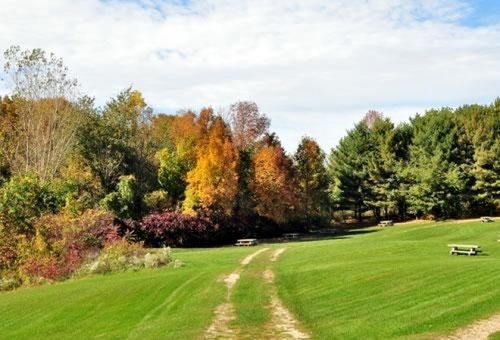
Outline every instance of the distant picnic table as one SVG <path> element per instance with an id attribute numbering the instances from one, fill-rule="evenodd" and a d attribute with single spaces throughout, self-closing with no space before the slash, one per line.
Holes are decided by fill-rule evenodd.
<path id="1" fill-rule="evenodd" d="M 257 245 L 257 239 L 238 239 L 235 245 L 238 246 L 252 246 Z"/>
<path id="2" fill-rule="evenodd" d="M 484 216 L 480 218 L 481 222 L 484 223 L 494 222 L 494 221 L 491 217 L 487 216 Z"/>
<path id="3" fill-rule="evenodd" d="M 379 226 L 383 227 L 392 226 L 394 225 L 394 222 L 391 220 L 383 220 L 385 221 L 380 221 L 378 225 Z"/>
<path id="4" fill-rule="evenodd" d="M 476 245 L 469 245 L 453 244 L 449 244 L 448 247 L 451 247 L 450 253 L 451 255 L 455 255 L 464 254 L 469 256 L 474 255 L 481 251 L 480 246 Z"/>
<path id="5" fill-rule="evenodd" d="M 300 234 L 298 233 L 285 233 L 284 235 L 283 233 L 283 238 L 288 239 L 295 239 L 299 238 Z"/>

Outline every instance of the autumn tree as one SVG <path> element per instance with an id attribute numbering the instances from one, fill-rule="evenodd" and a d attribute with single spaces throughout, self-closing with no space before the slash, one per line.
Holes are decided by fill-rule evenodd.
<path id="1" fill-rule="evenodd" d="M 169 118 L 167 126 L 167 120 L 163 117 L 163 133 L 168 137 L 162 137 L 166 142 L 162 149 L 156 153 L 156 158 L 159 164 L 158 173 L 158 181 L 161 187 L 166 193 L 174 206 L 184 199 L 184 194 L 187 184 L 187 173 L 194 168 L 196 161 L 199 148 L 206 136 L 214 118 L 213 110 L 210 108 L 203 108 L 198 115 L 191 111 L 180 112 L 176 115 Z"/>
<path id="2" fill-rule="evenodd" d="M 294 188 L 294 181 L 292 173 L 292 160 L 287 157 L 279 142 L 273 144 L 267 145 L 257 150 L 253 158 L 252 175 L 252 180 L 250 186 L 255 202 L 255 207 L 257 214 L 272 220 L 277 223 L 282 223 L 288 220 L 291 213 L 296 202 Z"/>
<path id="3" fill-rule="evenodd" d="M 269 119 L 264 114 L 260 113 L 259 109 L 256 103 L 248 101 L 240 101 L 230 105 L 229 115 L 231 128 L 233 135 L 234 142 L 238 149 L 245 149 L 250 147 L 261 137 L 268 131 L 270 123 Z"/>
<path id="4" fill-rule="evenodd" d="M 78 113 L 74 105 L 77 93 L 77 81 L 68 77 L 68 70 L 64 65 L 62 59 L 58 58 L 53 54 L 48 55 L 41 49 L 21 51 L 18 46 L 13 46 L 3 53 L 6 61 L 4 68 L 5 73 L 9 75 L 13 86 L 12 94 L 16 102 L 15 140 L 11 139 L 12 146 L 10 163 L 14 172 L 23 173 L 31 171 L 37 174 L 43 182 L 54 178 L 75 143 L 75 133 L 79 122 Z"/>
<path id="5" fill-rule="evenodd" d="M 238 153 L 231 139 L 230 132 L 223 119 L 219 117 L 214 120 L 209 129 L 206 142 L 199 148 L 195 167 L 187 175 L 187 183 L 186 198 L 184 202 L 184 211 L 188 213 L 192 213 L 198 209 L 204 209 L 216 213 L 220 213 L 227 216 L 231 214 L 234 207 L 234 202 L 237 192 L 238 177 L 236 172 L 238 163 Z"/>
<path id="6" fill-rule="evenodd" d="M 372 128 L 376 122 L 382 118 L 383 114 L 375 110 L 369 110 L 365 115 L 361 121 L 368 129 L 372 129 Z"/>
<path id="7" fill-rule="evenodd" d="M 239 152 L 238 181 L 238 193 L 236 199 L 235 213 L 242 219 L 248 220 L 253 218 L 255 208 L 251 191 L 249 186 L 252 178 L 252 160 L 254 156 L 255 148 L 256 143 L 268 132 L 270 121 L 264 114 L 260 112 L 256 103 L 249 101 L 239 101 L 231 105 L 229 110 L 228 119 L 230 124 L 234 142 Z"/>
<path id="8" fill-rule="evenodd" d="M 11 170 L 9 160 L 12 160 L 12 155 L 15 151 L 14 148 L 16 144 L 15 140 L 16 138 L 15 123 L 16 121 L 14 100 L 7 96 L 3 96 L 0 101 L 0 185 L 9 178 Z"/>
<path id="9" fill-rule="evenodd" d="M 298 184 L 299 208 L 305 218 L 308 227 L 310 227 L 312 217 L 318 218 L 324 214 L 327 201 L 327 193 L 328 185 L 325 164 L 325 155 L 315 140 L 309 137 L 303 137 L 294 156 L 295 175 Z"/>

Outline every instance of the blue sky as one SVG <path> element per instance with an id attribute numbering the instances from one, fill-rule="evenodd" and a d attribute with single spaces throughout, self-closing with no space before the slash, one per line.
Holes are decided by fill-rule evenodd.
<path id="1" fill-rule="evenodd" d="M 471 8 L 470 12 L 461 20 L 462 24 L 467 26 L 474 27 L 485 26 L 493 24 L 498 24 L 500 17 L 500 2 L 497 0 L 476 0 L 474 1 L 470 1 L 468 2 Z"/>
<path id="2" fill-rule="evenodd" d="M 328 151 L 369 109 L 379 110 L 397 122 L 404 121 L 416 113 L 435 106 L 455 106 L 467 103 L 490 103 L 500 92 L 500 1 L 486 0 L 329 0 L 208 0 L 172 1 L 150 0 L 2 0 L 2 11 L 9 14 L 0 20 L 0 50 L 14 44 L 26 48 L 40 47 L 63 58 L 71 73 L 79 79 L 82 92 L 96 97 L 96 102 L 101 103 L 130 85 L 142 92 L 148 102 L 156 111 L 173 113 L 181 109 L 199 109 L 207 105 L 222 113 L 236 100 L 253 100 L 272 120 L 271 128 L 279 134 L 287 150 L 293 151 L 303 135 L 313 136 Z M 7 92 L 7 83 L 2 83 L 0 93 Z"/>

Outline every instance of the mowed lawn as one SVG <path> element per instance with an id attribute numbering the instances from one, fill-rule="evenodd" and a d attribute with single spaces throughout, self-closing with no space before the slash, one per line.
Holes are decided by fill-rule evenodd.
<path id="1" fill-rule="evenodd" d="M 271 265 L 276 275 L 275 283 L 280 297 L 300 322 L 302 327 L 316 339 L 405 338 L 431 338 L 438 334 L 445 334 L 474 321 L 500 312 L 500 226 L 500 221 L 487 224 L 476 222 L 461 223 L 407 224 L 384 229 L 374 228 L 328 240 L 265 245 L 272 248 L 287 247 L 287 251 L 271 264 L 268 259 L 270 251 L 258 256 L 243 270 L 239 264 L 242 258 L 262 247 L 236 248 L 230 247 L 202 250 L 174 250 L 174 255 L 186 264 L 180 269 L 170 268 L 100 276 L 0 294 L 0 338 L 88 338 L 199 339 L 211 322 L 215 307 L 224 302 L 226 290 L 220 279 L 239 267 L 242 271 L 232 297 L 236 312 L 236 320 L 231 324 L 241 330 L 240 334 L 255 338 L 261 328 L 269 322 L 270 314 L 268 310 L 269 296 L 260 273 L 263 268 Z M 448 243 L 479 244 L 484 250 L 484 254 L 474 257 L 449 255 Z"/>
<path id="2" fill-rule="evenodd" d="M 242 258 L 255 250 L 251 248 L 221 248 L 206 250 L 175 251 L 175 257 L 182 260 L 186 265 L 176 269 L 168 268 L 99 276 L 34 288 L 20 289 L 14 292 L 0 293 L 0 339 L 34 338 L 41 339 L 95 338 L 130 339 L 191 339 L 200 338 L 213 317 L 213 309 L 223 300 L 226 293 L 225 286 L 217 281 L 222 275 L 232 271 Z"/>
<path id="3" fill-rule="evenodd" d="M 483 225 L 479 222 L 457 223 L 410 224 L 383 229 L 373 228 L 365 233 L 339 240 L 293 244 L 276 264 L 279 293 L 283 300 L 315 337 L 319 339 L 346 338 L 356 339 L 367 338 L 432 338 L 439 334 L 445 334 L 471 322 L 500 312 L 500 241 L 500 221 Z M 447 243 L 479 244 L 485 252 L 477 256 L 450 256 Z"/>

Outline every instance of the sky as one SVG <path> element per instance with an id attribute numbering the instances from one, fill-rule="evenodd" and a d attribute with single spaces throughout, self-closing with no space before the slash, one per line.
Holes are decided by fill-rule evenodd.
<path id="1" fill-rule="evenodd" d="M 140 90 L 148 103 L 157 112 L 173 113 L 183 109 L 195 109 L 210 106 L 217 110 L 226 110 L 230 104 L 239 100 L 253 100 L 271 120 L 271 129 L 279 135 L 286 149 L 293 153 L 303 135 L 312 136 L 328 152 L 368 110 L 380 111 L 397 123 L 433 107 L 456 106 L 468 103 L 490 104 L 500 93 L 500 0 L 490 0 L 229 0 L 0 0 L 0 51 L 17 44 L 23 49 L 39 47 L 63 58 L 71 73 L 81 83 L 81 92 L 93 96 L 100 106 L 127 86 Z M 0 94 L 8 91 L 8 82 L 0 83 Z"/>

